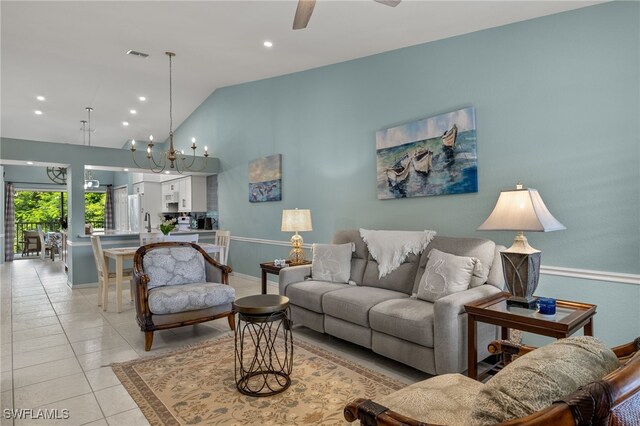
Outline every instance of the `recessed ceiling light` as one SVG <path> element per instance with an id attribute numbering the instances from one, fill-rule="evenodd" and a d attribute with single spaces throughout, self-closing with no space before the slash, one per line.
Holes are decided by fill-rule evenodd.
<path id="1" fill-rule="evenodd" d="M 128 112 L 130 112 L 130 114 L 135 114 L 138 112 L 134 109 L 132 109 Z"/>
<path id="2" fill-rule="evenodd" d="M 130 170 L 128 168 L 124 168 L 123 171 L 127 172 Z"/>
<path id="3" fill-rule="evenodd" d="M 129 124 L 129 122 L 125 121 L 123 121 L 122 124 L 124 126 L 128 126 Z"/>
<path id="4" fill-rule="evenodd" d="M 44 101 L 46 100 L 44 96 L 37 96 L 36 99 L 40 101 Z"/>
<path id="5" fill-rule="evenodd" d="M 264 46 L 269 48 L 273 46 L 273 43 L 270 41 L 264 41 L 263 46 L 264 44 Z"/>
<path id="6" fill-rule="evenodd" d="M 139 99 L 139 101 L 143 102 L 146 101 L 146 97 L 144 96 L 140 96 Z"/>
<path id="7" fill-rule="evenodd" d="M 31 165 L 35 164 L 31 161 L 27 161 L 26 164 Z"/>
<path id="8" fill-rule="evenodd" d="M 37 115 L 41 115 L 44 113 L 40 110 L 36 110 L 33 112 Z"/>

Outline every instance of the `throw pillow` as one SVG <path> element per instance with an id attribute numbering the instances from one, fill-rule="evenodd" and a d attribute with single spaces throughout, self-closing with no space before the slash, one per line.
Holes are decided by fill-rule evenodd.
<path id="1" fill-rule="evenodd" d="M 481 267 L 480 262 L 477 258 L 452 255 L 452 254 L 442 252 L 436 249 L 432 249 L 429 254 L 429 258 L 426 265 L 425 271 L 421 279 L 417 296 L 420 299 L 433 302 L 448 295 L 463 291 L 469 288 L 472 276 L 475 270 Z"/>
<path id="2" fill-rule="evenodd" d="M 530 415 L 549 406 L 554 402 L 568 396 L 581 386 L 600 379 L 618 367 L 618 359 L 614 353 L 595 337 L 580 336 L 557 340 L 551 344 L 535 350 L 517 359 L 504 368 L 484 385 L 476 398 L 467 425 L 491 425 Z"/>
<path id="3" fill-rule="evenodd" d="M 349 283 L 351 268 L 351 262 L 352 254 L 355 248 L 353 243 L 348 243 L 339 245 L 323 244 L 312 244 L 313 253 L 312 262 L 312 280 L 335 282 L 340 283 Z"/>

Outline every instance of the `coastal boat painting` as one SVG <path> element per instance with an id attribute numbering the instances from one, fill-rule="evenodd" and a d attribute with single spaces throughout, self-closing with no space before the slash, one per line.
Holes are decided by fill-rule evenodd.
<path id="1" fill-rule="evenodd" d="M 253 203 L 275 201 L 281 201 L 281 162 L 282 154 L 276 154 L 254 160 L 249 163 L 249 202 Z"/>
<path id="2" fill-rule="evenodd" d="M 377 170 L 377 193 L 379 199 L 388 199 L 478 192 L 477 162 L 477 148 L 475 110 L 472 106 L 466 108 L 386 129 L 376 132 Z"/>

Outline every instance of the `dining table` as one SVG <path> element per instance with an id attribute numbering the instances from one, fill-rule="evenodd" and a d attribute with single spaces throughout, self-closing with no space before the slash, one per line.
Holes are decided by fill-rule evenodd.
<path id="1" fill-rule="evenodd" d="M 109 248 L 104 248 L 103 253 L 106 265 L 106 275 L 108 278 L 110 271 L 109 259 L 113 259 L 115 262 L 116 286 L 116 310 L 119 314 L 122 310 L 122 307 L 123 265 L 126 260 L 132 260 L 136 252 L 140 246 L 130 246 L 132 247 Z M 221 260 L 224 253 L 225 247 L 223 246 L 207 243 L 197 243 L 203 250 L 209 254 L 213 254 L 217 253 Z M 103 306 L 106 310 L 108 293 L 105 291 L 103 301 Z"/>

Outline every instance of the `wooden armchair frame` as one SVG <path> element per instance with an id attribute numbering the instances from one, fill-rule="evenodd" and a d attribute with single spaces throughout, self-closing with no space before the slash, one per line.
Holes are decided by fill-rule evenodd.
<path id="1" fill-rule="evenodd" d="M 640 336 L 632 342 L 612 348 L 620 362 L 620 367 L 600 380 L 583 386 L 562 400 L 556 402 L 549 407 L 523 418 L 516 419 L 499 424 L 505 426 L 537 426 L 548 425 L 563 426 L 586 425 L 625 425 L 640 421 Z M 344 409 L 344 418 L 350 422 L 358 420 L 365 426 L 379 425 L 388 426 L 436 426 L 404 416 L 370 400 L 360 398 L 348 403 Z M 506 353 L 508 357 L 521 356 L 535 349 L 534 347 L 515 344 L 509 341 L 493 341 L 488 348 L 493 353 Z"/>
<path id="2" fill-rule="evenodd" d="M 226 316 L 231 330 L 235 330 L 235 317 L 231 305 L 204 309 L 173 314 L 153 314 L 150 310 L 148 304 L 148 284 L 150 280 L 149 276 L 144 273 L 143 260 L 146 253 L 159 248 L 182 247 L 191 247 L 203 255 L 206 269 L 212 268 L 220 274 L 219 283 L 229 285 L 228 274 L 233 271 L 229 266 L 221 264 L 211 257 L 197 244 L 185 242 L 159 242 L 140 247 L 134 255 L 133 276 L 135 290 L 134 295 L 134 301 L 136 309 L 136 319 L 141 329 L 145 334 L 145 351 L 149 351 L 152 345 L 154 331 L 167 329 L 196 324 L 221 318 Z"/>

